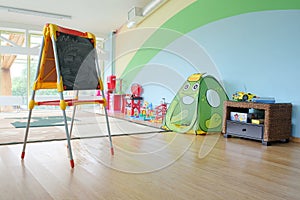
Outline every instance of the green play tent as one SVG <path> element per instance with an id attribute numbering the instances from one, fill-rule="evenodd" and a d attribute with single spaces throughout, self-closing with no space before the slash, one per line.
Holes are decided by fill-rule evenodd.
<path id="1" fill-rule="evenodd" d="M 220 132 L 222 127 L 223 106 L 223 102 L 229 99 L 225 91 L 220 83 L 212 76 L 199 73 L 197 73 L 188 77 L 187 81 L 183 85 L 179 90 L 174 98 L 171 103 L 167 111 L 163 124 L 163 128 L 169 130 L 182 133 L 193 133 L 200 134 L 210 132 Z"/>

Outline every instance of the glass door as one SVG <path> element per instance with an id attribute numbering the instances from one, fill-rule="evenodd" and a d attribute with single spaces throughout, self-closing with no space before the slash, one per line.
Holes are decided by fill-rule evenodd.
<path id="1" fill-rule="evenodd" d="M 15 110 L 19 111 L 24 104 L 24 100 L 27 96 L 26 92 L 27 90 L 26 84 L 27 80 L 27 55 L 21 55 L 22 50 L 25 45 L 25 32 L 0 31 L 0 44 L 1 46 L 0 59 L 0 106 L 1 112 L 10 112 Z"/>

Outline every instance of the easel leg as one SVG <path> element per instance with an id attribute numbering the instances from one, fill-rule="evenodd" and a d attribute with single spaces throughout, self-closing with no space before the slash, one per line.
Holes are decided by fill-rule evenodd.
<path id="1" fill-rule="evenodd" d="M 23 148 L 21 155 L 21 159 L 23 160 L 25 156 L 25 152 L 27 140 L 29 131 L 31 117 L 32 113 L 32 109 L 30 109 L 29 112 L 27 123 L 25 135 L 24 139 Z"/>
<path id="2" fill-rule="evenodd" d="M 72 120 L 71 118 L 70 132 L 70 138 L 72 138 L 73 125 L 74 123 L 75 114 L 77 106 L 76 104 L 73 109 Z M 79 94 L 79 90 L 77 90 L 76 93 L 76 97 L 74 98 L 78 99 Z"/>
<path id="3" fill-rule="evenodd" d="M 72 134 L 74 121 L 76 109 L 77 106 L 75 105 L 73 109 L 72 120 L 71 118 L 70 132 L 70 138 L 72 138 Z"/>
<path id="4" fill-rule="evenodd" d="M 67 119 L 65 110 L 62 110 L 63 115 L 64 119 L 65 129 L 67 140 L 69 153 L 70 161 L 71 168 L 74 168 L 74 162 L 72 152 L 71 144 L 70 140 L 70 136 L 68 128 Z"/>
<path id="5" fill-rule="evenodd" d="M 106 119 L 107 128 L 108 132 L 109 142 L 110 142 L 111 154 L 114 155 L 114 150 L 112 141 L 110 127 L 108 117 L 106 106 L 104 106 L 105 115 Z"/>

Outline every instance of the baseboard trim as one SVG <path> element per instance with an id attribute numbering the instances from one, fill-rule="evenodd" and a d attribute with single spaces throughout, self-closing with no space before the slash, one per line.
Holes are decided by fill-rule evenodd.
<path id="1" fill-rule="evenodd" d="M 292 142 L 295 142 L 300 143 L 300 138 L 296 137 L 291 137 Z"/>

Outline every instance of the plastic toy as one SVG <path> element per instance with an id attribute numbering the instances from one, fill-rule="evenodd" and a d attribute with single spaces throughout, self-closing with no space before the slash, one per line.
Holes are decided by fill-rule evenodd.
<path id="1" fill-rule="evenodd" d="M 257 98 L 255 97 L 257 96 L 251 93 L 239 92 L 237 92 L 232 95 L 232 99 L 236 101 L 252 101 L 253 98 Z"/>
<path id="2" fill-rule="evenodd" d="M 143 107 L 141 107 L 141 112 L 140 110 L 139 118 L 143 120 L 148 121 L 152 120 L 154 118 L 153 113 L 153 107 L 152 103 L 148 103 L 146 100 L 143 105 Z"/>
<path id="3" fill-rule="evenodd" d="M 115 75 L 111 75 L 107 77 L 107 90 L 106 95 L 107 105 L 107 109 L 110 110 L 111 108 L 111 94 L 114 93 L 116 86 L 116 77 Z"/>
<path id="4" fill-rule="evenodd" d="M 164 120 L 167 110 L 167 103 L 165 102 L 165 98 L 162 98 L 161 104 L 159 106 L 155 107 L 155 114 L 156 112 L 155 118 L 155 122 L 162 122 Z"/>
<path id="5" fill-rule="evenodd" d="M 143 91 L 142 86 L 136 83 L 131 86 L 131 90 L 132 94 L 131 93 L 130 97 L 124 97 L 128 100 L 127 101 L 126 105 L 127 104 L 125 109 L 126 109 L 125 113 L 130 116 L 133 117 L 133 116 L 137 117 L 140 115 L 141 109 L 141 105 L 143 100 L 143 96 L 142 98 L 141 95 Z"/>

